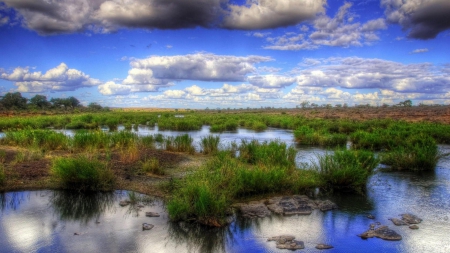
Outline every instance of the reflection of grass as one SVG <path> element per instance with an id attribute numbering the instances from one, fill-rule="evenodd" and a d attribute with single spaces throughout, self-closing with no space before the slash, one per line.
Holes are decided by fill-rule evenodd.
<path id="1" fill-rule="evenodd" d="M 58 158 L 53 161 L 51 172 L 55 179 L 61 182 L 63 188 L 67 189 L 90 190 L 112 190 L 114 183 L 114 176 L 112 172 L 105 163 L 102 162 L 95 159 L 90 159 L 85 156 L 79 156 L 72 158 Z"/>
<path id="2" fill-rule="evenodd" d="M 0 164 L 0 186 L 3 186 L 5 184 L 6 180 L 6 178 L 3 164 L 1 162 Z"/>
<path id="3" fill-rule="evenodd" d="M 89 192 L 81 193 L 77 191 L 54 191 L 50 199 L 53 210 L 57 213 L 61 220 L 78 221 L 83 223 L 87 223 L 93 219 L 97 220 L 101 214 L 113 207 L 116 199 L 113 193 L 97 192 Z"/>
<path id="4" fill-rule="evenodd" d="M 368 179 L 379 162 L 370 151 L 363 151 L 339 150 L 332 154 L 327 154 L 318 157 L 318 162 L 313 164 L 313 168 L 318 171 L 323 181 L 328 187 L 340 189 L 348 189 L 363 192 L 365 188 Z"/>

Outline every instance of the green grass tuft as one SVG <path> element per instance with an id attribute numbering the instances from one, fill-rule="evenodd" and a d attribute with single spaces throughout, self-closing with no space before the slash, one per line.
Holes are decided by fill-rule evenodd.
<path id="1" fill-rule="evenodd" d="M 114 183 L 114 176 L 111 170 L 107 166 L 107 164 L 95 159 L 90 159 L 84 155 L 72 158 L 58 158 L 54 160 L 51 169 L 52 176 L 61 183 L 64 189 L 74 189 L 83 191 L 108 190 L 112 190 Z"/>

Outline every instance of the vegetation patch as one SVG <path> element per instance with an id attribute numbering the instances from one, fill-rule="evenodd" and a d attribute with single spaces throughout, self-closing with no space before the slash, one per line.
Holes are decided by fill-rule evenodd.
<path id="1" fill-rule="evenodd" d="M 350 190 L 360 192 L 364 192 L 368 178 L 372 175 L 373 171 L 379 163 L 379 161 L 372 152 L 360 150 L 356 151 L 352 150 L 338 150 L 331 154 L 327 154 L 318 157 L 318 161 L 312 165 L 313 169 L 319 172 L 320 176 L 325 184 L 325 186 L 333 189 L 346 190 Z"/>
<path id="2" fill-rule="evenodd" d="M 83 191 L 91 191 L 100 190 L 105 191 L 112 190 L 114 186 L 114 175 L 107 165 L 107 164 L 96 159 L 89 158 L 81 155 L 80 156 L 69 158 L 56 158 L 53 162 L 51 169 L 52 176 L 61 183 L 62 188 L 67 189 L 73 189 Z"/>

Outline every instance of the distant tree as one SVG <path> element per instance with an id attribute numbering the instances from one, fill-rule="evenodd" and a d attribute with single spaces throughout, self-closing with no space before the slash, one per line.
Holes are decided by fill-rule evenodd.
<path id="1" fill-rule="evenodd" d="M 343 106 L 343 108 L 348 108 L 348 104 L 346 103 L 344 103 Z"/>
<path id="2" fill-rule="evenodd" d="M 406 100 L 402 102 L 401 102 L 398 104 L 399 106 L 410 107 L 412 106 L 412 101 L 410 100 Z"/>
<path id="3" fill-rule="evenodd" d="M 335 107 L 337 108 L 341 108 L 342 106 L 342 104 L 336 104 Z"/>
<path id="4" fill-rule="evenodd" d="M 318 106 L 319 105 L 315 103 L 311 103 L 311 105 L 310 106 L 314 108 L 317 108 Z"/>
<path id="5" fill-rule="evenodd" d="M 104 108 L 101 105 L 95 102 L 92 102 L 88 104 L 88 108 L 91 110 L 96 111 L 101 110 Z"/>
<path id="6" fill-rule="evenodd" d="M 389 107 L 389 104 L 385 103 L 383 103 L 381 107 L 385 108 Z"/>
<path id="7" fill-rule="evenodd" d="M 30 99 L 29 102 L 31 106 L 42 109 L 48 108 L 52 105 L 51 104 L 48 100 L 47 102 L 47 97 L 43 95 L 36 95 Z"/>
<path id="8" fill-rule="evenodd" d="M 311 102 L 304 100 L 306 101 L 301 102 L 300 106 L 303 108 L 305 108 L 309 107 L 310 103 Z"/>
<path id="9" fill-rule="evenodd" d="M 76 107 L 80 106 L 80 101 L 76 98 L 72 96 L 68 98 L 67 97 L 66 102 L 67 106 L 72 108 L 72 109 Z"/>
<path id="10" fill-rule="evenodd" d="M 8 93 L 3 96 L 0 102 L 2 102 L 1 103 L 5 109 L 26 109 L 27 105 L 27 100 L 29 99 L 22 97 L 22 96 L 20 92 L 16 92 L 12 93 Z"/>

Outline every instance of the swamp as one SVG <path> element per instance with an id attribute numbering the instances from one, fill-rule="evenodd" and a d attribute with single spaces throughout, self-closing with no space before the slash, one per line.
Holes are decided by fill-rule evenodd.
<path id="1" fill-rule="evenodd" d="M 44 115 L 3 116 L 0 121 L 0 241 L 3 252 L 78 252 L 81 248 L 89 252 L 99 248 L 109 252 L 286 252 L 289 242 L 302 252 L 321 252 L 320 245 L 330 247 L 326 252 L 417 252 L 449 252 L 450 247 L 444 238 L 449 234 L 450 186 L 450 131 L 448 106 L 424 108 L 379 108 L 375 109 L 343 108 L 336 109 L 318 108 L 314 109 L 203 111 L 121 111 Z M 366 231 L 389 231 L 394 237 L 368 238 Z M 322 203 L 329 203 L 330 208 L 324 208 Z M 404 217 L 415 217 L 414 222 Z"/>

